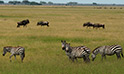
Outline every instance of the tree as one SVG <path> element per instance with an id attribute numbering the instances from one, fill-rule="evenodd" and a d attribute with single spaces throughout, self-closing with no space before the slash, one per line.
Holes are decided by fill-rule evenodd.
<path id="1" fill-rule="evenodd" d="M 40 1 L 40 4 L 43 5 L 48 4 L 46 2 L 42 1 Z"/>
<path id="2" fill-rule="evenodd" d="M 75 2 L 71 2 L 67 3 L 67 5 L 77 5 L 79 3 Z"/>
<path id="3" fill-rule="evenodd" d="M 38 3 L 33 1 L 34 2 L 30 2 L 30 5 L 42 5 Z"/>
<path id="4" fill-rule="evenodd" d="M 53 5 L 55 3 L 51 2 L 48 2 L 49 5 Z"/>
<path id="5" fill-rule="evenodd" d="M 31 3 L 27 0 L 23 0 L 22 3 L 26 4 L 30 4 Z"/>
<path id="6" fill-rule="evenodd" d="M 5 2 L 0 0 L 0 4 L 5 4 L 3 3 Z"/>
<path id="7" fill-rule="evenodd" d="M 10 1 L 7 3 L 15 5 L 17 4 L 20 4 L 22 2 L 18 1 Z"/>
<path id="8" fill-rule="evenodd" d="M 93 2 L 93 5 L 97 5 L 97 3 Z"/>

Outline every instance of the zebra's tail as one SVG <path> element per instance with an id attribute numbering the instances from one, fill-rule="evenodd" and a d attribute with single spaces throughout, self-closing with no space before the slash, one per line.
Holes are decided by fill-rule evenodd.
<path id="1" fill-rule="evenodd" d="M 124 59 L 123 53 L 124 52 L 121 52 L 121 55 Z"/>
<path id="2" fill-rule="evenodd" d="M 25 53 L 23 53 L 23 57 L 25 57 Z"/>

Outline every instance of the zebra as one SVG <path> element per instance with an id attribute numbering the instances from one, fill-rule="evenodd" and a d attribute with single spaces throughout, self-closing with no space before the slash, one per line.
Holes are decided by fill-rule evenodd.
<path id="1" fill-rule="evenodd" d="M 86 62 L 90 62 L 90 58 L 89 57 L 90 53 L 90 49 L 84 46 L 71 47 L 70 44 L 71 43 L 66 43 L 65 51 L 71 60 L 74 62 L 74 60 L 77 60 L 77 58 L 84 58 L 82 59 Z"/>
<path id="2" fill-rule="evenodd" d="M 94 60 L 95 59 L 97 54 L 100 53 L 102 57 L 102 61 L 103 60 L 103 56 L 106 60 L 106 55 L 110 56 L 116 54 L 117 58 L 117 59 L 121 59 L 120 53 L 121 54 L 123 58 L 123 54 L 122 51 L 123 53 L 122 48 L 120 45 L 111 45 L 109 46 L 100 46 L 96 48 L 93 50 L 91 56 L 93 62 Z"/>
<path id="3" fill-rule="evenodd" d="M 63 40 L 65 41 L 61 40 L 62 46 L 62 50 L 66 51 L 65 50 L 66 48 L 66 44 L 67 44 L 65 40 Z M 66 54 L 69 58 L 70 59 L 72 58 L 70 57 L 68 52 L 65 52 Z"/>
<path id="4" fill-rule="evenodd" d="M 3 55 L 4 57 L 7 52 L 11 53 L 10 58 L 9 56 L 10 60 L 11 63 L 11 60 L 12 62 L 11 57 L 14 56 L 16 60 L 16 55 L 20 55 L 22 63 L 25 56 L 25 48 L 24 48 L 20 46 L 15 47 L 9 46 L 5 46 L 7 47 L 3 47 Z"/>

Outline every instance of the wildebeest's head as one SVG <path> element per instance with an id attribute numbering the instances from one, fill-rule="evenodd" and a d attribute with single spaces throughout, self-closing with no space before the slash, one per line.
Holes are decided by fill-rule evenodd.
<path id="1" fill-rule="evenodd" d="M 102 27 L 103 25 L 103 29 L 105 29 L 105 25 L 103 23 Z"/>
<path id="2" fill-rule="evenodd" d="M 30 23 L 28 19 L 24 21 L 28 22 L 27 23 L 27 24 Z"/>

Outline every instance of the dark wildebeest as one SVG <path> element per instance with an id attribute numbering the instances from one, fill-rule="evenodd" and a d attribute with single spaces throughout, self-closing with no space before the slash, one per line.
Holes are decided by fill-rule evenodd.
<path id="1" fill-rule="evenodd" d="M 105 29 L 105 25 L 103 24 L 94 24 L 93 28 L 98 28 L 103 27 L 101 28 Z"/>
<path id="2" fill-rule="evenodd" d="M 83 27 L 87 26 L 85 27 L 93 27 L 95 25 L 93 23 L 87 22 L 88 23 L 85 23 L 84 22 Z"/>
<path id="3" fill-rule="evenodd" d="M 20 55 L 22 63 L 25 56 L 25 48 L 24 48 L 20 46 L 15 47 L 9 46 L 7 46 L 3 48 L 3 55 L 4 57 L 7 52 L 11 53 L 10 58 L 10 63 L 11 61 L 11 57 L 14 56 L 15 56 L 15 60 L 16 59 L 16 55 Z"/>
<path id="4" fill-rule="evenodd" d="M 37 26 L 42 25 L 40 26 L 45 26 L 45 24 L 48 28 L 49 26 L 49 22 L 47 21 L 39 21 L 37 24 Z"/>
<path id="5" fill-rule="evenodd" d="M 23 26 L 24 27 L 25 25 L 26 27 L 29 22 L 29 20 L 27 19 L 19 22 L 17 22 L 17 25 L 18 23 L 17 28 L 21 26 Z"/>

